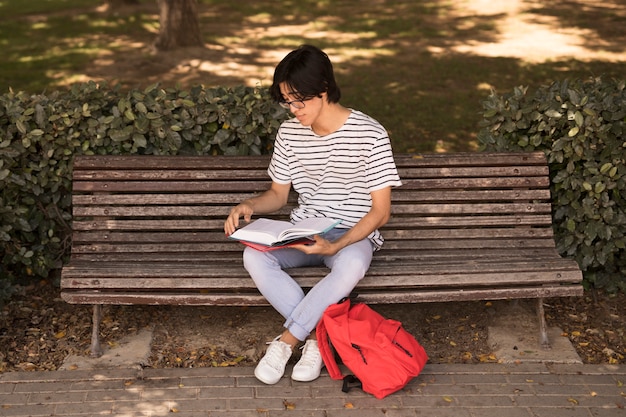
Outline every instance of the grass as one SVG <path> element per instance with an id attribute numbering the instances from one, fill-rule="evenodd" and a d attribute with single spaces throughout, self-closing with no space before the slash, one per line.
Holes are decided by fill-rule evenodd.
<path id="1" fill-rule="evenodd" d="M 623 0 L 594 1 L 580 0 L 553 3 L 540 9 L 521 0 L 502 2 L 431 0 L 378 1 L 282 0 L 200 1 L 199 19 L 207 47 L 204 51 L 192 50 L 153 54 L 149 48 L 158 27 L 156 0 L 145 0 L 139 7 L 107 12 L 96 8 L 93 0 L 0 0 L 0 43 L 4 52 L 0 67 L 0 92 L 6 92 L 10 88 L 36 93 L 66 87 L 69 83 L 91 79 L 121 84 L 125 88 L 153 84 L 188 86 L 201 83 L 207 85 L 268 84 L 272 68 L 287 51 L 304 42 L 313 43 L 325 49 L 334 61 L 345 105 L 365 111 L 381 121 L 389 131 L 396 151 L 428 152 L 473 151 L 480 120 L 481 102 L 492 88 L 503 94 L 518 85 L 538 86 L 561 78 L 583 78 L 600 75 L 623 78 L 626 73 L 626 55 L 622 49 L 626 39 L 626 13 Z"/>

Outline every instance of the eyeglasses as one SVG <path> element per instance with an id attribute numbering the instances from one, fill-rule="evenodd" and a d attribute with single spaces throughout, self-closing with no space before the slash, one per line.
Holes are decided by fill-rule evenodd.
<path id="1" fill-rule="evenodd" d="M 283 101 L 279 102 L 280 106 L 288 110 L 293 106 L 296 109 L 303 109 L 305 106 L 304 100 L 295 100 L 291 101 Z"/>

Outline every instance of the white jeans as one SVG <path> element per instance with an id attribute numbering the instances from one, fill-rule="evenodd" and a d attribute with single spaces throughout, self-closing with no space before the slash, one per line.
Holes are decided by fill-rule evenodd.
<path id="1" fill-rule="evenodd" d="M 261 293 L 268 301 L 286 320 L 284 326 L 293 336 L 302 341 L 314 330 L 324 311 L 328 306 L 339 301 L 348 295 L 363 277 L 368 269 L 373 255 L 374 247 L 368 238 L 345 247 L 333 256 L 307 255 L 300 251 L 289 248 L 265 252 L 258 251 L 249 247 L 245 248 L 243 258 L 245 267 Z M 284 271 L 285 268 L 311 266 L 326 265 L 331 271 L 318 282 L 306 294 L 293 278 Z M 323 236 L 332 242 L 348 230 L 348 229 L 333 229 Z"/>

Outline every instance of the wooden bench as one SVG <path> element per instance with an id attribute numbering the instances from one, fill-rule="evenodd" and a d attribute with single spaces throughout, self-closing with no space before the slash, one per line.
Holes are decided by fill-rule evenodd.
<path id="1" fill-rule="evenodd" d="M 249 305 L 265 305 L 266 301 L 257 291 L 241 262 L 243 245 L 225 238 L 222 224 L 233 205 L 267 188 L 270 182 L 266 172 L 269 157 L 101 156 L 84 156 L 75 158 L 73 169 L 73 229 L 71 259 L 62 271 L 61 296 L 69 303 L 94 305 L 91 355 L 100 356 L 99 326 L 102 304 Z M 537 299 L 542 344 L 549 347 L 543 310 L 543 297 L 582 296 L 582 273 L 574 261 L 560 257 L 555 248 L 552 229 L 548 168 L 543 153 L 397 155 L 396 160 L 404 185 L 393 191 L 392 219 L 384 228 L 385 246 L 376 253 L 369 272 L 356 289 L 360 299 L 369 303 L 407 303 L 530 298 Z M 304 287 L 312 287 L 326 272 L 323 267 L 295 269 L 291 272 Z M 284 209 L 276 217 L 287 218 L 289 210 Z"/>

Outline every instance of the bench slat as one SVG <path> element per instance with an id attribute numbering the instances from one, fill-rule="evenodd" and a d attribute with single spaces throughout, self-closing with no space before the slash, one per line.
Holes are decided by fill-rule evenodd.
<path id="1" fill-rule="evenodd" d="M 266 170 L 269 162 L 269 156 L 214 156 L 210 157 L 162 156 L 152 156 L 148 157 L 127 155 L 121 156 L 110 155 L 105 157 L 99 156 L 83 156 L 76 158 L 73 165 L 75 170 L 104 169 L 114 169 L 129 170 L 150 168 L 158 170 L 188 168 L 218 170 L 233 170 L 234 166 L 238 170 L 255 169 Z M 528 166 L 546 166 L 545 156 L 540 152 L 521 153 L 515 152 L 504 152 L 500 153 L 480 153 L 434 154 L 412 155 L 395 155 L 396 164 L 399 168 L 420 166 L 425 167 L 470 166 L 505 166 L 518 165 L 522 162 Z M 480 154 L 480 158 L 475 157 Z"/>
<path id="2" fill-rule="evenodd" d="M 140 230 L 135 229 L 130 232 L 114 231 L 87 231 L 75 230 L 73 237 L 73 244 L 99 242 L 99 241 L 118 244 L 148 242 L 191 242 L 233 242 L 225 238 L 222 230 L 213 231 L 195 230 L 188 231 L 183 228 L 169 231 Z M 396 240 L 412 240 L 419 241 L 437 239 L 451 240 L 455 239 L 483 239 L 488 238 L 492 240 L 527 238 L 552 240 L 552 233 L 546 229 L 534 229 L 530 231 L 523 228 L 497 228 L 489 229 L 473 228 L 471 229 L 440 229 L 432 230 L 424 229 L 417 233 L 412 230 L 392 230 L 385 234 L 386 243 Z M 238 247 L 243 250 L 243 245 Z"/>
<path id="3" fill-rule="evenodd" d="M 363 292 L 359 294 L 358 300 L 366 303 L 385 304 L 464 301 L 554 297 L 581 296 L 581 290 L 574 287 L 554 286 L 544 286 L 540 288 L 480 289 L 453 290 L 409 291 L 391 291 L 383 293 L 371 293 Z M 104 294 L 85 292 L 77 292 L 72 294 L 64 294 L 64 300 L 71 303 L 84 304 L 104 304 L 127 305 L 143 304 L 154 305 L 167 305 L 171 304 L 193 306 L 209 305 L 224 306 L 265 306 L 269 304 L 260 294 L 235 294 L 231 293 L 219 294 L 187 294 L 149 293 L 126 293 Z"/>
<path id="4" fill-rule="evenodd" d="M 178 205 L 201 204 L 214 205 L 219 204 L 232 206 L 232 202 L 240 199 L 254 197 L 256 193 L 248 193 L 242 192 L 238 193 L 220 192 L 165 194 L 154 193 L 148 194 L 129 193 L 124 194 L 98 193 L 85 195 L 75 194 L 72 199 L 73 204 L 78 206 L 119 205 Z M 422 202 L 462 202 L 470 204 L 474 202 L 487 201 L 540 201 L 547 202 L 551 199 L 549 189 L 538 189 L 534 190 L 524 189 L 503 190 L 493 189 L 468 191 L 464 190 L 447 190 L 443 195 L 441 191 L 423 190 L 411 190 L 403 187 L 392 194 L 392 201 L 413 203 Z M 295 203 L 295 195 L 291 201 Z"/>
<path id="5" fill-rule="evenodd" d="M 492 259 L 501 262 L 517 259 L 538 259 L 544 257 L 553 258 L 558 255 L 554 248 L 537 247 L 533 248 L 517 248 L 514 252 L 507 248 L 496 247 L 498 248 L 484 248 L 479 250 L 464 248 L 457 248 L 446 250 L 428 248 L 420 251 L 420 263 L 483 260 Z M 208 258 L 217 263 L 241 263 L 241 250 L 205 253 L 145 253 L 141 254 L 142 263 L 153 264 L 157 263 L 175 265 L 184 267 L 190 263 L 202 264 Z M 117 253 L 113 255 L 104 253 L 91 253 L 86 251 L 74 254 L 72 258 L 73 264 L 88 262 L 94 263 L 101 262 L 136 262 L 137 253 Z M 411 262 L 415 260 L 415 249 L 406 245 L 401 246 L 392 246 L 375 253 L 375 262 Z M 198 255 L 205 255 L 201 259 Z"/>
<path id="6" fill-rule="evenodd" d="M 196 217 L 219 216 L 225 219 L 232 206 L 172 206 L 168 205 L 160 206 L 122 206 L 110 205 L 108 206 L 75 206 L 73 210 L 75 216 L 81 217 Z M 499 214 L 536 213 L 550 213 L 550 204 L 514 203 L 485 203 L 483 204 L 421 204 L 415 205 L 397 204 L 393 207 L 392 214 L 430 215 L 435 214 L 445 215 L 464 214 L 484 215 Z"/>
<path id="7" fill-rule="evenodd" d="M 182 165 L 175 168 L 145 169 L 140 165 L 136 169 L 120 171 L 119 168 L 96 170 L 79 170 L 74 176 L 74 181 L 114 182 L 141 181 L 159 182 L 184 181 L 217 181 L 230 180 L 239 181 L 248 179 L 269 180 L 266 167 L 254 170 L 225 169 L 221 170 L 211 168 L 199 169 L 191 169 Z M 469 178 L 489 178 L 493 177 L 498 179 L 512 177 L 545 177 L 548 173 L 547 166 L 478 166 L 440 167 L 415 167 L 407 168 L 399 167 L 399 172 L 402 177 L 426 179 L 444 179 L 452 177 Z"/>
<path id="8" fill-rule="evenodd" d="M 443 275 L 452 272 L 458 273 L 465 271 L 469 273 L 492 272 L 540 271 L 545 270 L 556 271 L 561 270 L 566 272 L 579 270 L 576 264 L 569 263 L 565 265 L 552 255 L 548 253 L 533 259 L 525 258 L 513 258 L 508 262 L 502 262 L 507 258 L 495 256 L 471 258 L 471 256 L 454 259 L 445 256 L 407 259 L 400 262 L 375 258 L 371 264 L 370 271 L 365 278 L 371 275 L 391 277 L 398 274 L 419 276 L 425 273 L 432 274 L 440 271 Z M 80 276 L 91 277 L 95 276 L 108 277 L 143 277 L 148 276 L 169 277 L 173 276 L 230 277 L 240 277 L 250 281 L 249 276 L 240 263 L 234 265 L 229 262 L 220 262 L 210 258 L 196 258 L 197 262 L 182 269 L 179 262 L 144 264 L 130 261 L 122 262 L 114 258 L 106 262 L 97 263 L 77 261 L 65 268 L 65 277 L 79 278 Z M 290 271 L 295 276 L 303 276 L 308 275 L 319 278 L 323 277 L 328 268 L 321 267 L 296 268 Z M 415 285 L 420 285 L 421 279 L 416 280 Z"/>
<path id="9" fill-rule="evenodd" d="M 525 271 L 507 272 L 507 276 L 504 280 L 502 271 L 469 273 L 465 271 L 458 273 L 425 272 L 419 275 L 420 279 L 418 284 L 415 275 L 410 272 L 395 275 L 379 276 L 373 272 L 370 278 L 365 278 L 357 287 L 357 292 L 361 289 L 377 290 L 383 292 L 393 288 L 411 289 L 415 290 L 433 288 L 456 288 L 460 290 L 467 287 L 488 287 L 493 288 L 534 286 L 548 284 L 571 284 L 571 278 L 577 271 L 552 272 L 548 269 L 547 274 L 542 271 Z M 218 278 L 214 277 L 202 278 L 186 275 L 181 277 L 160 279 L 143 277 L 136 277 L 136 279 L 112 278 L 103 279 L 98 276 L 73 280 L 68 288 L 79 289 L 94 289 L 102 292 L 137 289 L 167 290 L 184 292 L 191 289 L 202 292 L 208 292 L 212 290 L 255 291 L 249 278 Z M 306 288 L 310 288 L 319 281 L 319 277 L 303 277 L 296 275 L 296 281 Z M 523 284 L 518 283 L 523 278 Z"/>
<path id="10" fill-rule="evenodd" d="M 230 250 L 241 251 L 237 243 L 190 243 L 183 241 L 174 241 L 166 243 L 151 243 L 125 244 L 121 245 L 101 243 L 76 244 L 74 248 L 75 253 L 91 253 L 95 252 L 112 254 L 119 253 L 136 253 L 139 258 L 144 253 L 169 253 L 200 252 L 210 256 L 212 252 L 218 252 Z M 492 248 L 544 248 L 548 249 L 553 248 L 552 241 L 547 239 L 538 240 L 508 239 L 495 240 L 479 239 L 471 239 L 439 240 L 434 239 L 423 241 L 411 241 L 411 245 L 389 244 L 389 249 L 404 248 L 415 250 L 440 249 L 471 249 L 480 250 Z"/>
<path id="11" fill-rule="evenodd" d="M 382 228 L 386 236 L 392 237 L 396 233 L 401 233 L 405 230 L 421 229 L 426 230 L 432 229 L 443 230 L 460 230 L 468 228 L 479 230 L 486 227 L 498 227 L 525 228 L 534 234 L 540 227 L 551 233 L 551 220 L 545 216 L 527 215 L 516 215 L 505 216 L 461 216 L 439 217 L 432 216 L 418 217 L 392 217 L 388 224 Z M 130 220 L 100 219 L 97 222 L 93 220 L 73 220 L 73 229 L 77 231 L 100 230 L 115 231 L 139 231 L 194 230 L 205 231 L 210 230 L 223 231 L 223 216 L 217 220 L 207 220 L 194 218 L 189 220 L 180 219 L 138 220 L 134 219 Z"/>

